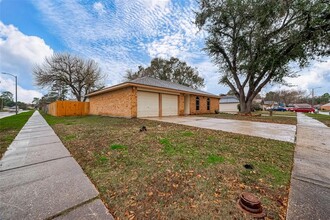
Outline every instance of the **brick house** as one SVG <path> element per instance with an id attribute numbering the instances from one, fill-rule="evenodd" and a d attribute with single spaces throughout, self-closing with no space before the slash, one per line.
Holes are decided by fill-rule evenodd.
<path id="1" fill-rule="evenodd" d="M 105 115 L 130 118 L 143 117 L 173 116 L 177 115 L 181 116 L 186 115 L 192 115 L 210 113 L 214 113 L 219 110 L 219 96 L 178 84 L 153 78 L 149 77 L 144 77 L 129 81 L 93 92 L 87 95 L 90 103 L 90 115 Z"/>

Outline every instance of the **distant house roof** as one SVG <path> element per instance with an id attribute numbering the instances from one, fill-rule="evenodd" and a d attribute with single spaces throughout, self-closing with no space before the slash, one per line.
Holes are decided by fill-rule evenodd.
<path id="1" fill-rule="evenodd" d="M 274 105 L 272 104 L 276 105 L 279 104 L 277 102 L 273 101 L 263 101 L 263 104 L 266 105 Z"/>
<path id="2" fill-rule="evenodd" d="M 323 107 L 330 106 L 330 103 L 328 103 L 323 105 L 321 106 Z"/>
<path id="3" fill-rule="evenodd" d="M 219 96 L 200 90 L 196 89 L 194 89 L 190 87 L 175 83 L 167 81 L 157 79 L 150 77 L 143 77 L 132 80 L 119 84 L 96 91 L 89 94 L 86 96 L 91 96 L 103 93 L 117 89 L 129 86 L 139 86 L 139 85 L 156 88 L 163 89 L 173 90 L 181 92 L 195 94 L 199 95 L 210 96 L 220 98 Z"/>
<path id="4" fill-rule="evenodd" d="M 220 104 L 231 103 L 239 103 L 239 101 L 236 96 L 222 96 L 220 100 Z"/>
<path id="5" fill-rule="evenodd" d="M 311 105 L 310 105 L 306 103 L 302 104 L 295 104 L 295 107 L 300 108 L 311 108 Z"/>

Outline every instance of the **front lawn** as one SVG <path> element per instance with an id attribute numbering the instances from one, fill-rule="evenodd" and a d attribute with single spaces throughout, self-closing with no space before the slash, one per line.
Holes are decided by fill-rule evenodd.
<path id="1" fill-rule="evenodd" d="M 240 120 L 251 121 L 260 122 L 273 123 L 286 124 L 295 125 L 297 124 L 296 113 L 292 112 L 281 112 L 273 111 L 273 116 L 269 116 L 269 112 L 267 111 L 259 111 L 261 112 L 256 112 L 252 113 L 252 116 L 245 116 L 237 114 L 222 113 L 216 114 L 201 115 L 201 116 L 217 118 L 224 119 Z"/>
<path id="2" fill-rule="evenodd" d="M 293 161 L 294 144 L 254 137 L 204 129 L 199 129 L 185 126 L 139 119 L 128 119 L 97 116 L 75 117 L 57 117 L 43 115 L 98 189 L 103 200 L 115 218 L 124 219 L 241 219 L 246 217 L 236 208 L 236 202 L 240 193 L 245 191 L 254 193 L 260 198 L 270 218 L 279 219 L 285 219 L 291 170 Z M 147 130 L 143 132 L 139 131 L 142 126 L 146 126 Z M 243 168 L 246 164 L 251 165 L 253 169 Z"/>
<path id="3" fill-rule="evenodd" d="M 14 115 L 10 116 L 0 119 L 0 160 L 9 146 L 21 129 L 25 124 L 33 113 L 35 111 L 31 111 L 27 112 L 24 112 L 17 115 Z"/>
<path id="4" fill-rule="evenodd" d="M 306 113 L 306 115 L 315 119 L 323 123 L 329 127 L 330 127 L 330 115 L 317 114 L 311 113 Z"/>

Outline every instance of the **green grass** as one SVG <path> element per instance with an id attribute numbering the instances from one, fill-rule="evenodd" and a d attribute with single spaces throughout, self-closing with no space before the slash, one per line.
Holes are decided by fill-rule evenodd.
<path id="1" fill-rule="evenodd" d="M 275 219 L 285 218 L 287 201 L 293 158 L 294 144 L 290 143 L 211 130 L 202 129 L 167 123 L 138 119 L 129 119 L 94 116 L 57 118 L 45 114 L 45 119 L 51 123 L 52 127 L 98 189 L 102 199 L 115 217 L 119 219 L 135 218 L 140 219 L 242 219 L 246 217 L 236 209 L 236 199 L 242 191 L 247 191 L 255 194 L 265 202 L 264 207 L 266 211 L 270 211 Z M 253 170 L 244 169 L 244 164 L 253 164 Z M 138 132 L 143 124 L 148 128 L 147 132 Z M 75 135 L 74 139 L 66 138 Z"/>
<path id="2" fill-rule="evenodd" d="M 109 147 L 113 150 L 121 149 L 125 149 L 126 147 L 126 146 L 118 144 L 113 144 Z"/>
<path id="3" fill-rule="evenodd" d="M 222 163 L 226 160 L 225 159 L 224 157 L 212 154 L 208 156 L 207 159 L 207 163 L 212 164 Z"/>
<path id="4" fill-rule="evenodd" d="M 295 117 L 296 115 L 296 113 L 295 112 L 287 111 L 274 111 L 272 112 L 273 116 L 291 116 Z M 258 111 L 256 112 L 255 113 L 255 114 L 259 114 L 268 115 L 270 114 L 270 111 Z"/>
<path id="5" fill-rule="evenodd" d="M 76 138 L 76 135 L 68 135 L 63 138 L 67 141 L 72 140 Z"/>
<path id="6" fill-rule="evenodd" d="M 315 119 L 323 123 L 329 127 L 330 127 L 330 115 L 316 114 L 310 113 L 306 113 L 306 115 Z"/>
<path id="7" fill-rule="evenodd" d="M 3 155 L 9 146 L 21 129 L 32 115 L 34 111 L 30 111 L 28 112 L 24 112 L 17 115 L 15 115 L 7 117 L 0 119 L 0 157 L 1 159 Z"/>
<path id="8" fill-rule="evenodd" d="M 194 135 L 194 133 L 190 131 L 186 131 L 181 134 L 185 137 L 189 137 Z"/>

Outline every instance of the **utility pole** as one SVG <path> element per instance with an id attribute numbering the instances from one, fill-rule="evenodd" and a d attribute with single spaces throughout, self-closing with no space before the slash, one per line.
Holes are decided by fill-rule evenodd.
<path id="1" fill-rule="evenodd" d="M 314 89 L 322 88 L 320 87 L 314 87 L 316 88 L 312 88 L 312 107 L 314 107 Z"/>

